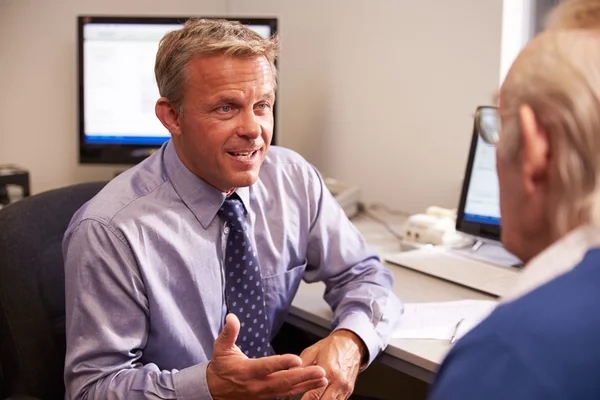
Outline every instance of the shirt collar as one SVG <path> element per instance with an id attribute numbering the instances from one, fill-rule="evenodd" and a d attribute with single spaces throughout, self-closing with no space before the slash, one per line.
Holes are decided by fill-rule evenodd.
<path id="1" fill-rule="evenodd" d="M 589 224 L 578 227 L 554 243 L 536 256 L 526 265 L 515 286 L 507 296 L 503 297 L 502 301 L 505 302 L 513 300 L 526 294 L 564 273 L 569 271 L 579 264 L 587 252 L 592 248 L 600 246 L 600 228 Z"/>
<path id="2" fill-rule="evenodd" d="M 217 214 L 227 195 L 209 184 L 197 176 L 186 167 L 179 157 L 171 140 L 165 144 L 163 155 L 163 162 L 167 177 L 175 190 L 182 200 L 200 222 L 204 229 L 206 230 Z M 249 187 L 237 188 L 235 192 L 240 198 L 246 210 L 249 210 Z"/>

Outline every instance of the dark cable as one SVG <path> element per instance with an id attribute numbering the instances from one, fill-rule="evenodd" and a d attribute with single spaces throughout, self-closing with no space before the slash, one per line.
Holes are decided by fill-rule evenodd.
<path id="1" fill-rule="evenodd" d="M 374 215 L 367 210 L 369 209 L 363 209 L 363 214 L 369 218 L 377 222 L 383 226 L 387 229 L 389 233 L 399 240 L 403 240 L 404 239 L 403 235 L 402 235 L 396 231 L 385 221 Z"/>
<path id="2" fill-rule="evenodd" d="M 376 210 L 379 209 L 383 210 L 389 214 L 392 215 L 396 215 L 408 217 L 410 214 L 404 211 L 400 210 L 394 210 L 382 203 L 372 203 L 365 209 L 367 210 L 372 209 Z"/>

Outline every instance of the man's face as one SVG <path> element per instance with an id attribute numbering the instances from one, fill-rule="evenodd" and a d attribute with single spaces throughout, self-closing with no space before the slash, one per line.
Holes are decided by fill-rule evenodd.
<path id="1" fill-rule="evenodd" d="M 501 134 L 496 149 L 496 161 L 499 184 L 501 217 L 502 225 L 502 243 L 507 250 L 518 256 L 520 252 L 520 245 L 523 240 L 522 225 L 526 216 L 527 205 L 521 189 L 521 177 L 519 159 L 510 157 L 507 153 L 506 149 L 508 142 L 505 135 L 509 133 L 505 130 Z M 506 127 L 505 121 L 506 117 L 501 117 L 502 122 L 501 126 Z M 503 115 L 502 109 L 500 106 L 500 115 Z"/>
<path id="2" fill-rule="evenodd" d="M 273 125 L 274 87 L 274 78 L 268 61 L 264 56 L 244 58 L 217 55 L 194 58 L 187 65 L 187 77 L 182 104 L 184 112 L 178 116 L 179 129 L 171 130 L 179 156 L 188 168 L 207 183 L 224 192 L 239 187 L 250 186 L 257 180 L 260 168 L 264 160 L 272 138 Z"/>

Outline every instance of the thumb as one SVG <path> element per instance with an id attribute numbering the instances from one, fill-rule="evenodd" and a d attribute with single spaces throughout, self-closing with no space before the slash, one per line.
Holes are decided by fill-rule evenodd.
<path id="1" fill-rule="evenodd" d="M 227 351 L 231 350 L 235 345 L 240 329 L 240 324 L 239 320 L 235 314 L 229 313 L 226 317 L 225 326 L 216 340 L 214 344 L 214 353 L 216 354 Z"/>

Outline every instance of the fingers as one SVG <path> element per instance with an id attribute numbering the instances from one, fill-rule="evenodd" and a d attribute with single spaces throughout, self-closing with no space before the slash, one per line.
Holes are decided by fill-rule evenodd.
<path id="1" fill-rule="evenodd" d="M 324 393 L 327 388 L 327 386 L 325 386 L 320 388 L 311 390 L 305 393 L 301 399 L 302 400 L 317 400 L 321 399 L 322 394 Z"/>
<path id="2" fill-rule="evenodd" d="M 354 385 L 346 381 L 338 381 L 340 380 L 332 382 L 326 389 L 322 394 L 320 398 L 322 400 L 330 400 L 347 399 L 352 393 L 354 389 Z"/>
<path id="3" fill-rule="evenodd" d="M 265 391 L 277 394 L 277 397 L 288 397 L 296 395 L 315 388 L 326 387 L 328 382 L 326 378 L 324 369 L 318 366 L 305 367 L 297 368 L 285 371 L 279 371 L 268 376 L 265 380 Z"/>
<path id="4" fill-rule="evenodd" d="M 283 371 L 302 366 L 302 361 L 298 356 L 291 354 L 286 354 L 284 355 L 278 355 L 249 360 L 251 366 L 250 369 L 250 374 L 252 378 L 261 378 L 279 371 Z"/>
<path id="5" fill-rule="evenodd" d="M 321 367 L 317 366 L 310 366 L 308 367 L 296 368 L 284 371 L 280 371 L 272 374 L 265 378 L 269 387 L 281 387 L 288 388 L 300 384 L 300 383 L 312 380 L 326 378 L 325 370 Z"/>
<path id="6" fill-rule="evenodd" d="M 290 389 L 285 397 L 291 397 L 296 396 L 303 393 L 314 391 L 317 393 L 321 393 L 327 386 L 328 382 L 326 378 L 320 378 L 322 379 L 317 379 L 309 381 L 304 382 L 296 385 L 291 388 Z M 314 398 L 318 399 L 320 395 L 319 394 Z"/>
<path id="7" fill-rule="evenodd" d="M 303 393 L 304 391 L 326 386 L 328 382 L 325 376 L 325 371 L 322 367 L 316 366 L 305 367 L 300 367 L 276 372 L 269 375 L 246 380 L 250 382 L 247 386 L 246 393 L 251 394 L 259 394 L 265 398 L 284 398 Z"/>
<path id="8" fill-rule="evenodd" d="M 234 348 L 239 332 L 240 328 L 240 324 L 239 320 L 236 315 L 231 313 L 226 316 L 226 322 L 224 327 L 222 331 L 215 341 L 214 346 L 214 352 L 217 356 L 218 353 L 230 350 Z"/>
<path id="9" fill-rule="evenodd" d="M 226 326 L 215 344 L 215 349 L 220 348 L 225 349 L 221 355 L 213 358 L 207 369 L 207 382 L 215 399 L 221 396 L 236 398 L 281 398 L 299 394 L 312 389 L 327 386 L 326 371 L 321 367 L 316 365 L 302 368 L 302 361 L 298 356 L 290 354 L 253 359 L 248 359 L 243 354 L 235 355 L 231 350 L 231 346 L 235 346 L 232 337 L 236 337 L 239 326 L 238 318 L 228 316 Z"/>

